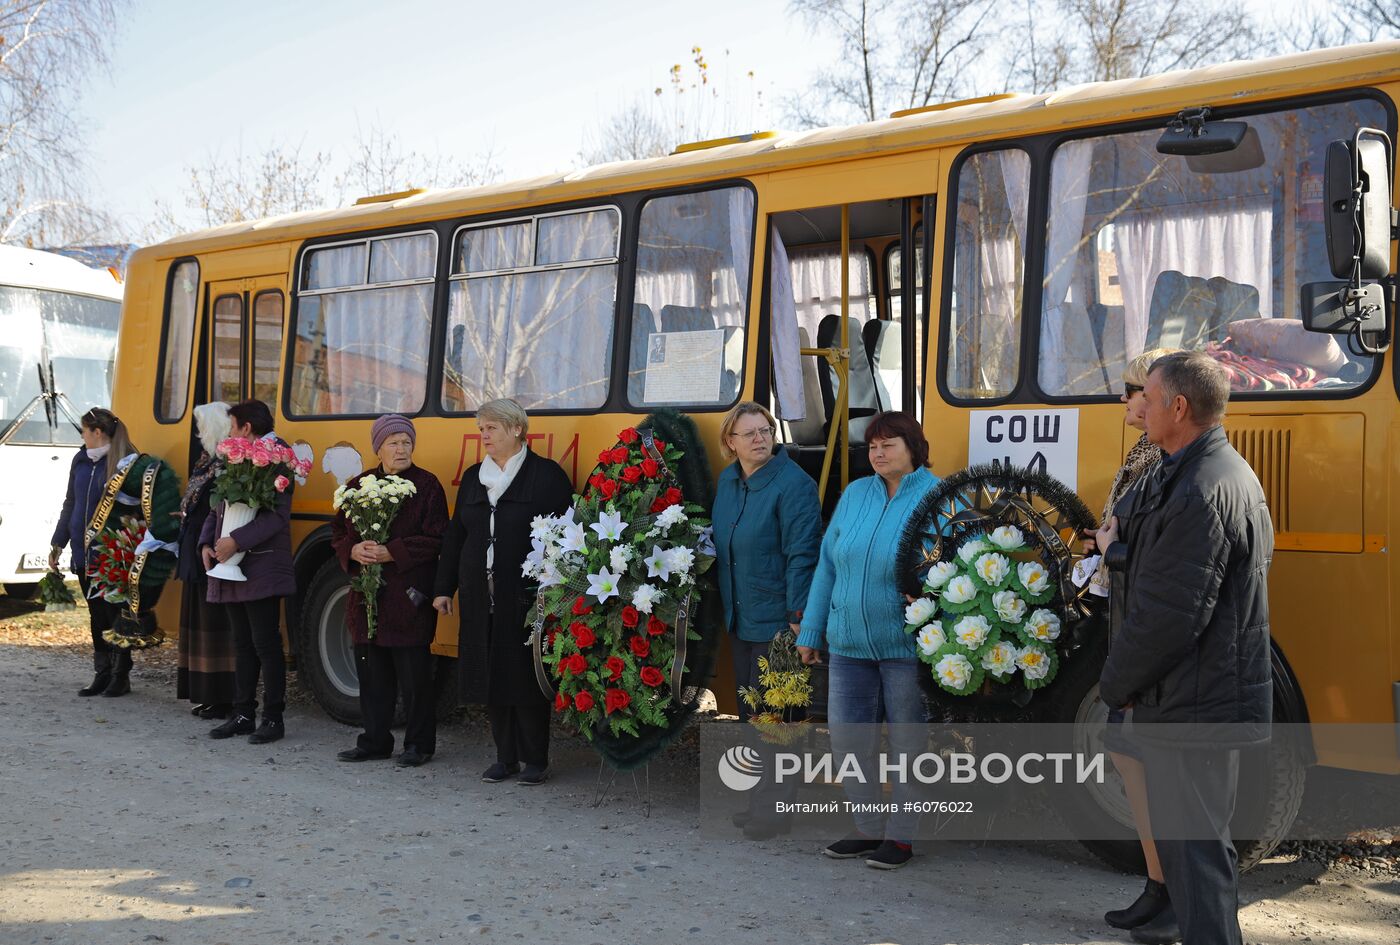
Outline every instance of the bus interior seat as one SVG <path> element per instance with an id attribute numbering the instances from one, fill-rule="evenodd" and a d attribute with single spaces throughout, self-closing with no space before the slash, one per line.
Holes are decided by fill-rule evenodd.
<path id="1" fill-rule="evenodd" d="M 1259 293 L 1255 287 L 1230 281 L 1221 277 L 1204 278 L 1185 275 L 1177 270 L 1166 270 L 1159 274 L 1154 285 L 1149 311 L 1149 323 L 1144 349 L 1163 347 L 1194 349 L 1203 347 L 1207 342 L 1223 340 L 1229 321 L 1258 316 Z"/>
<path id="2" fill-rule="evenodd" d="M 653 311 L 650 306 L 644 303 L 634 303 L 633 310 L 628 371 L 629 375 L 629 396 L 640 402 L 641 397 L 641 384 L 645 374 L 650 334 L 658 331 Z"/>
<path id="3" fill-rule="evenodd" d="M 872 340 L 867 340 L 873 375 L 881 410 L 901 410 L 903 390 L 902 371 L 903 338 L 902 325 L 898 322 L 881 320 L 873 323 L 878 327 Z"/>
<path id="4" fill-rule="evenodd" d="M 849 433 L 851 443 L 864 443 L 864 434 L 870 418 L 879 408 L 873 373 L 870 368 L 870 360 L 866 353 L 860 325 L 856 319 L 848 317 L 849 373 L 851 388 L 848 403 L 850 420 Z M 826 414 L 829 422 L 835 420 L 835 402 L 840 389 L 834 368 L 828 365 L 818 375 Z M 818 348 L 833 348 L 839 344 L 839 315 L 829 314 L 822 319 L 818 328 Z"/>
<path id="5" fill-rule="evenodd" d="M 720 403 L 728 404 L 737 399 L 743 367 L 744 347 L 744 337 L 738 326 L 724 326 L 723 332 Z"/>
<path id="6" fill-rule="evenodd" d="M 878 316 L 865 322 L 861 330 L 862 340 L 868 357 L 871 361 L 872 372 L 874 368 L 874 353 L 884 322 Z"/>
<path id="7" fill-rule="evenodd" d="M 798 447 L 822 447 L 825 442 L 823 431 L 826 423 L 827 415 L 823 401 L 822 390 L 818 377 L 818 358 L 810 356 L 800 358 L 803 396 L 805 406 L 804 419 L 799 421 L 787 421 L 787 441 Z M 812 344 L 807 329 L 799 326 L 798 331 L 800 348 L 811 348 Z"/>
<path id="8" fill-rule="evenodd" d="M 673 332 L 711 330 L 717 328 L 714 316 L 708 308 L 667 304 L 660 309 L 660 330 L 664 332 Z"/>

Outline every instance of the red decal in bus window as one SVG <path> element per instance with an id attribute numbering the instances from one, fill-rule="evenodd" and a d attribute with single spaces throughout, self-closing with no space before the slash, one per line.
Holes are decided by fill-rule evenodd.
<path id="1" fill-rule="evenodd" d="M 545 440 L 543 456 L 555 460 L 569 472 L 571 480 L 577 486 L 578 476 L 579 434 L 575 433 L 562 456 L 555 458 L 555 435 L 551 433 L 527 433 L 527 444 L 539 454 L 537 441 Z M 469 466 L 482 461 L 482 452 L 480 434 L 463 434 L 458 466 L 452 485 L 461 485 L 462 475 Z M 468 463 L 468 442 L 475 442 L 474 458 Z M 572 469 L 567 468 L 566 463 L 572 456 Z"/>
<path id="2" fill-rule="evenodd" d="M 460 485 L 463 473 L 468 466 L 467 459 L 467 445 L 469 441 L 476 441 L 475 457 L 470 465 L 481 462 L 481 449 L 480 434 L 463 434 L 461 452 L 459 458 L 459 462 L 455 477 L 452 483 L 454 486 Z"/>
<path id="3" fill-rule="evenodd" d="M 569 474 L 571 480 L 577 489 L 579 482 L 578 460 L 579 452 L 579 434 L 575 433 L 570 444 L 558 461 L 562 468 L 572 454 L 572 469 Z M 551 459 L 553 448 L 551 436 Z"/>

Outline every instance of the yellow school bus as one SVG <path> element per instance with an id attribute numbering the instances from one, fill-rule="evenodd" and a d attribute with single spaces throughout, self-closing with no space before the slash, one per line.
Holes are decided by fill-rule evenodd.
<path id="1" fill-rule="evenodd" d="M 532 448 L 560 462 L 578 484 L 619 429 L 663 405 L 695 418 L 718 472 L 717 423 L 738 398 L 776 404 L 789 450 L 832 492 L 861 470 L 863 419 L 878 409 L 904 409 L 922 418 L 938 475 L 987 459 L 1039 466 L 1068 482 L 1094 508 L 1138 433 L 1123 426 L 1121 368 L 1149 347 L 1207 348 L 1227 366 L 1234 383 L 1227 433 L 1264 483 L 1277 531 L 1272 583 L 1277 718 L 1318 723 L 1378 723 L 1369 732 L 1309 746 L 1312 761 L 1359 770 L 1400 773 L 1393 731 L 1400 699 L 1400 628 L 1389 534 L 1400 530 L 1397 377 L 1372 342 L 1311 330 L 1299 316 L 1306 285 L 1328 281 L 1326 150 L 1367 127 L 1395 137 L 1400 43 L 1377 43 L 1025 95 L 1000 95 L 903 112 L 863 125 L 701 142 L 664 157 L 485 187 L 367 197 L 346 208 L 222 226 L 142 249 L 130 261 L 113 404 L 141 448 L 188 467 L 193 405 L 255 396 L 273 405 L 279 434 L 315 454 L 313 473 L 295 492 L 294 539 L 300 594 L 286 606 L 288 641 L 324 706 L 339 719 L 356 716 L 354 666 L 341 626 L 346 586 L 328 548 L 331 491 L 368 462 L 370 419 L 391 410 L 417 418 L 417 462 L 438 475 L 450 493 L 481 453 L 471 413 L 488 398 L 513 395 L 530 410 Z M 1163 135 L 1212 134 L 1217 121 L 1236 125 L 1226 145 L 1172 150 Z M 1091 673 L 1069 708 L 1079 718 L 1099 710 Z M 456 623 L 441 621 L 435 653 L 455 654 Z M 177 595 L 166 596 L 161 622 L 173 628 Z"/>

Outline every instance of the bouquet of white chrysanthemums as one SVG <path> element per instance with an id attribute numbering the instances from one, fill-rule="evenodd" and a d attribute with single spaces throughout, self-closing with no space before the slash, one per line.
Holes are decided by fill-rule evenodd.
<path id="1" fill-rule="evenodd" d="M 941 688 L 956 695 L 968 695 L 980 689 L 987 676 L 1000 683 L 1010 682 L 1018 673 L 1026 689 L 1037 689 L 1052 681 L 1058 665 L 1055 644 L 1061 633 L 1061 619 L 1049 605 L 1056 595 L 1050 572 L 1029 547 L 1021 529 L 1006 524 L 987 533 L 968 535 L 957 545 L 952 556 L 931 566 L 923 578 L 923 594 L 905 607 L 906 632 L 914 635 L 919 657 L 931 666 L 934 679 Z"/>
<path id="2" fill-rule="evenodd" d="M 405 500 L 417 493 L 412 481 L 393 475 L 378 477 L 371 473 L 362 476 L 353 487 L 344 484 L 335 490 L 332 502 L 333 508 L 343 514 L 362 539 L 382 544 L 387 542 L 390 526 Z M 383 564 L 360 565 L 359 571 L 351 580 L 351 586 L 364 597 L 368 638 L 375 638 L 377 623 L 377 595 L 383 584 Z"/>

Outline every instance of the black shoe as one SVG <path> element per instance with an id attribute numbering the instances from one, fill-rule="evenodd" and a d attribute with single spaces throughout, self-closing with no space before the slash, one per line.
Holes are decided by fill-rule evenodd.
<path id="1" fill-rule="evenodd" d="M 822 851 L 826 856 L 837 859 L 846 859 L 866 856 L 874 853 L 883 844 L 880 839 L 868 837 L 856 832 L 829 845 Z"/>
<path id="2" fill-rule="evenodd" d="M 751 811 L 743 810 L 734 813 L 731 817 L 731 823 L 737 828 L 743 829 L 752 819 Z"/>
<path id="3" fill-rule="evenodd" d="M 251 734 L 256 728 L 254 719 L 248 716 L 236 713 L 234 716 L 220 725 L 210 730 L 209 737 L 216 739 L 226 739 L 238 735 Z"/>
<path id="4" fill-rule="evenodd" d="M 78 691 L 78 695 L 82 697 L 91 697 L 104 693 L 111 681 L 111 674 L 110 670 L 103 670 L 95 673 L 94 677 L 90 685 Z"/>
<path id="5" fill-rule="evenodd" d="M 1165 885 L 1149 878 L 1142 893 L 1130 906 L 1124 909 L 1110 911 L 1105 914 L 1105 920 L 1110 926 L 1120 929 L 1132 929 L 1142 926 L 1156 917 L 1170 904 L 1170 899 Z"/>
<path id="6" fill-rule="evenodd" d="M 912 846 L 901 844 L 886 838 L 879 846 L 866 860 L 867 866 L 878 869 L 887 870 L 897 869 L 908 863 L 912 857 Z"/>
<path id="7" fill-rule="evenodd" d="M 201 717 L 202 713 L 210 707 L 209 704 L 196 704 L 191 710 L 191 714 L 197 717 Z"/>
<path id="8" fill-rule="evenodd" d="M 548 766 L 527 765 L 517 779 L 517 784 L 528 786 L 537 786 L 545 783 L 549 776 L 550 770 Z"/>
<path id="9" fill-rule="evenodd" d="M 203 706 L 198 714 L 200 718 L 208 720 L 221 719 L 227 719 L 231 711 L 231 706 L 225 702 L 220 704 L 210 704 Z"/>
<path id="10" fill-rule="evenodd" d="M 361 762 L 375 760 L 384 760 L 391 757 L 391 752 L 378 753 L 369 751 L 357 746 L 352 748 L 338 752 L 336 758 L 342 762 Z"/>
<path id="11" fill-rule="evenodd" d="M 432 757 L 432 753 L 422 753 L 412 746 L 403 750 L 396 760 L 397 765 L 405 767 L 417 767 L 427 763 Z"/>
<path id="12" fill-rule="evenodd" d="M 112 674 L 110 682 L 100 695 L 106 697 L 119 697 L 131 693 L 128 672 L 117 671 Z"/>
<path id="13" fill-rule="evenodd" d="M 486 783 L 499 783 L 520 772 L 520 764 L 506 765 L 497 761 L 481 775 L 481 780 Z"/>
<path id="14" fill-rule="evenodd" d="M 1133 940 L 1144 945 L 1173 945 L 1180 942 L 1182 937 L 1174 910 L 1169 903 L 1166 908 L 1154 919 L 1145 924 L 1131 930 L 1130 935 Z"/>
<path id="15" fill-rule="evenodd" d="M 252 744 L 264 744 L 281 740 L 285 734 L 284 724 L 281 718 L 269 719 L 265 717 L 261 724 L 249 735 L 248 742 Z"/>

